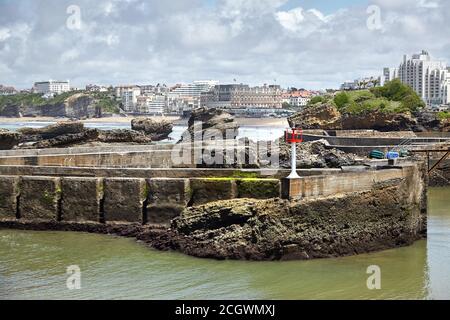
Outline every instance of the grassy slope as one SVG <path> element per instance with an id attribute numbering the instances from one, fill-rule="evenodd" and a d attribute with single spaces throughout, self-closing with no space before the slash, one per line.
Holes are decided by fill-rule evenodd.
<path id="1" fill-rule="evenodd" d="M 425 105 L 418 95 L 409 87 L 403 84 L 397 79 L 387 83 L 383 86 L 367 90 L 343 91 L 339 92 L 334 95 L 328 94 L 324 96 L 313 98 L 310 105 L 320 104 L 325 103 L 334 105 L 341 113 L 360 114 L 372 111 L 379 111 L 389 113 L 409 113 L 414 112 L 424 107 Z"/>
<path id="2" fill-rule="evenodd" d="M 72 96 L 79 93 L 84 93 L 81 91 L 71 91 L 56 96 L 50 99 L 44 99 L 41 94 L 29 93 L 21 93 L 14 95 L 4 96 L 0 96 L 0 110 L 7 106 L 22 105 L 30 105 L 37 107 L 45 105 L 54 105 L 62 103 Z M 98 92 L 94 92 L 90 93 L 85 93 L 96 99 L 96 106 L 99 106 L 103 111 L 108 112 L 115 113 L 119 112 L 119 107 L 118 102 L 113 99 L 109 97 L 108 93 Z"/>
<path id="3" fill-rule="evenodd" d="M 377 97 L 372 93 L 368 90 L 361 90 L 357 91 L 351 91 L 346 93 L 349 97 L 349 102 L 343 107 L 339 107 L 340 111 L 346 111 L 353 114 L 359 114 L 368 111 L 380 110 L 381 111 L 391 113 L 397 112 L 401 112 L 401 102 L 397 101 L 393 101 L 383 97 Z"/>

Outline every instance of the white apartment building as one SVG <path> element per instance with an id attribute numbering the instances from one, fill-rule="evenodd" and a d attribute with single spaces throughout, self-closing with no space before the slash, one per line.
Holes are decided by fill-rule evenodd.
<path id="1" fill-rule="evenodd" d="M 293 107 L 302 107 L 306 106 L 311 99 L 310 97 L 300 96 L 291 96 L 290 99 L 290 105 Z"/>
<path id="2" fill-rule="evenodd" d="M 397 74 L 393 73 L 389 74 L 390 78 L 398 78 L 404 83 L 410 86 L 424 101 L 429 106 L 434 106 L 450 104 L 450 68 L 448 68 L 445 62 L 433 59 L 426 50 L 411 57 L 404 55 L 403 60 L 398 69 Z"/>
<path id="3" fill-rule="evenodd" d="M 47 94 L 59 94 L 70 91 L 70 85 L 69 81 L 60 81 L 48 80 L 50 81 L 38 82 L 34 83 L 33 90 L 33 91 L 37 93 Z"/>
<path id="4" fill-rule="evenodd" d="M 108 92 L 108 87 L 100 85 L 91 84 L 87 84 L 89 85 L 86 85 L 85 90 L 89 92 Z"/>
<path id="5" fill-rule="evenodd" d="M 125 112 L 136 112 L 137 110 L 137 100 L 141 93 L 139 86 L 127 85 L 125 86 L 119 86 L 115 88 L 115 93 L 116 99 L 121 100 L 123 107 Z"/>
<path id="6" fill-rule="evenodd" d="M 184 84 L 178 85 L 174 87 L 167 93 L 168 101 L 168 111 L 180 113 L 184 111 L 188 111 L 198 107 L 201 105 L 201 98 L 202 94 L 206 93 L 213 89 L 220 82 L 213 80 L 205 80 L 201 81 L 195 81 L 190 84 Z"/>
<path id="7" fill-rule="evenodd" d="M 180 85 L 176 87 L 172 90 L 172 93 L 177 94 L 178 94 L 180 98 L 192 97 L 195 98 L 200 98 L 201 94 L 201 93 L 210 91 L 214 86 L 218 85 L 219 81 L 210 80 L 206 80 L 208 81 L 194 81 L 193 83 Z"/>
<path id="8" fill-rule="evenodd" d="M 144 96 L 144 95 L 137 97 L 137 109 L 140 113 L 145 114 L 158 115 L 162 115 L 164 112 L 166 108 L 166 100 L 167 100 L 165 95 L 155 94 L 151 95 L 148 94 Z"/>

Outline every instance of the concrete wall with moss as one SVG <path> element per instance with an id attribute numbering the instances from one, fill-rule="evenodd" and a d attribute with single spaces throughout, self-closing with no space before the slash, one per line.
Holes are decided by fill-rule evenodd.
<path id="1" fill-rule="evenodd" d="M 247 197 L 256 198 L 275 198 L 280 196 L 280 180 L 276 179 L 242 178 L 135 178 L 111 177 L 60 177 L 38 176 L 0 176 L 0 219 L 44 220 L 49 221 L 114 223 L 167 224 L 175 217 L 181 214 L 186 207 L 198 205 L 218 200 Z"/>
<path id="2" fill-rule="evenodd" d="M 0 219 L 42 220 L 60 222 L 130 223 L 141 224 L 167 224 L 182 213 L 185 208 L 197 206 L 216 201 L 240 198 L 265 199 L 274 198 L 314 198 L 324 196 L 370 190 L 375 186 L 386 181 L 407 180 L 410 184 L 408 193 L 422 192 L 425 169 L 417 165 L 407 165 L 389 169 L 306 177 L 291 181 L 270 178 L 266 179 L 243 173 L 228 177 L 204 178 L 160 178 L 96 177 L 10 176 L 0 175 Z"/>

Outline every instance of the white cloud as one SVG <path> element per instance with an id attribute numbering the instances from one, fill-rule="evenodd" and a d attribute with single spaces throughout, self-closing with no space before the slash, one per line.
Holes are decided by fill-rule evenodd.
<path id="1" fill-rule="evenodd" d="M 276 13 L 276 18 L 281 25 L 287 30 L 295 34 L 295 36 L 301 37 L 305 37 L 309 36 L 314 33 L 318 33 L 322 32 L 328 28 L 327 23 L 331 22 L 335 15 L 324 15 L 320 10 L 314 9 L 305 10 L 300 7 L 298 7 L 288 11 L 281 11 Z"/>
<path id="2" fill-rule="evenodd" d="M 68 50 L 62 54 L 60 60 L 62 63 L 66 63 L 71 61 L 74 60 L 79 57 L 80 53 L 77 49 L 71 49 L 69 50 Z"/>
<path id="3" fill-rule="evenodd" d="M 303 14 L 303 8 L 296 8 L 289 11 L 281 11 L 276 13 L 277 20 L 278 20 L 283 27 L 289 30 L 294 32 L 299 30 L 300 28 L 301 23 L 305 20 L 305 18 Z"/>
<path id="4" fill-rule="evenodd" d="M 30 86 L 35 80 L 53 78 L 70 79 L 77 86 L 96 81 L 100 83 L 170 83 L 212 78 L 227 82 L 235 79 L 253 84 L 270 83 L 275 79 L 284 86 L 309 87 L 336 87 L 344 80 L 381 72 L 383 67 L 398 65 L 403 54 L 426 49 L 432 54 L 450 62 L 450 1 L 426 0 L 372 0 L 371 4 L 380 5 L 382 30 L 368 30 L 366 8 L 361 5 L 325 14 L 317 9 L 294 8 L 285 10 L 286 0 L 218 0 L 215 6 L 207 5 L 201 0 L 172 0 L 168 1 L 146 0 L 77 0 L 83 21 L 81 30 L 69 30 L 66 26 L 68 0 L 16 0 L 14 6 L 7 6 L 0 0 L 0 83 Z"/>
<path id="5" fill-rule="evenodd" d="M 11 35 L 10 30 L 6 28 L 0 28 L 0 41 L 4 41 L 8 39 Z"/>
<path id="6" fill-rule="evenodd" d="M 438 8 L 440 6 L 439 1 L 421 0 L 419 0 L 418 3 L 418 7 L 427 8 Z"/>

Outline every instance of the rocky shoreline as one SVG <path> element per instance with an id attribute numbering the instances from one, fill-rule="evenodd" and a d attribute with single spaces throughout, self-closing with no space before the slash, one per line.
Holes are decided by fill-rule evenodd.
<path id="1" fill-rule="evenodd" d="M 165 120 L 155 121 L 151 119 L 139 119 L 132 122 L 132 130 L 125 129 L 103 130 L 86 128 L 82 122 L 78 121 L 71 121 L 61 122 L 41 128 L 21 128 L 16 132 L 12 132 L 4 129 L 0 130 L 0 150 L 7 150 L 15 148 L 24 149 L 60 148 L 86 144 L 99 143 L 123 143 L 146 144 L 156 141 L 160 141 L 168 138 L 173 128 L 173 124 Z"/>

